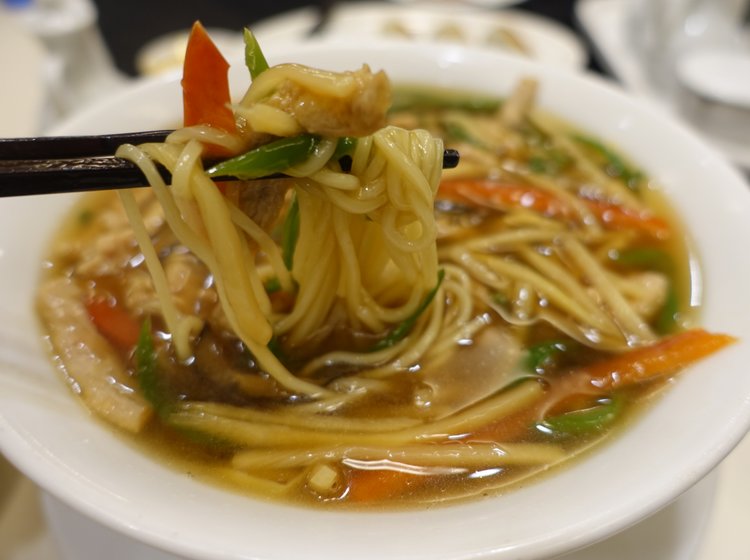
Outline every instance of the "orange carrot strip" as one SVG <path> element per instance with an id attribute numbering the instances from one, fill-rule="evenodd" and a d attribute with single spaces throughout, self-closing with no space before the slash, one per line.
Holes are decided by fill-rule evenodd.
<path id="1" fill-rule="evenodd" d="M 523 207 L 553 217 L 573 218 L 575 214 L 569 204 L 546 191 L 530 185 L 507 184 L 488 179 L 454 179 L 442 181 L 437 197 L 470 204 L 503 210 L 516 207 Z M 670 233 L 670 226 L 665 220 L 650 213 L 631 210 L 615 204 L 586 199 L 581 199 L 587 206 L 602 222 L 604 226 L 613 229 L 636 229 L 658 239 L 665 239 Z"/>
<path id="2" fill-rule="evenodd" d="M 230 97 L 228 78 L 229 65 L 200 22 L 194 22 L 186 49 L 182 81 L 184 113 L 184 126 L 204 124 L 219 128 L 231 134 L 237 132 L 234 115 L 229 105 Z M 225 150 L 212 146 L 209 150 L 215 156 L 224 155 Z"/>
<path id="3" fill-rule="evenodd" d="M 397 497 L 416 485 L 420 485 L 428 477 L 407 472 L 381 469 L 372 470 L 354 469 L 351 474 L 347 499 L 358 503 L 377 503 L 388 499 Z"/>
<path id="4" fill-rule="evenodd" d="M 586 204 L 593 213 L 598 216 L 605 226 L 614 229 L 638 229 L 657 239 L 666 239 L 670 234 L 670 226 L 665 220 L 648 212 L 641 212 L 633 210 L 617 205 L 601 201 L 587 200 Z"/>
<path id="5" fill-rule="evenodd" d="M 92 322 L 102 335 L 119 348 L 129 350 L 137 344 L 140 328 L 135 319 L 123 308 L 104 299 L 97 298 L 87 302 L 86 307 Z"/>
<path id="6" fill-rule="evenodd" d="M 665 338 L 649 346 L 643 347 L 582 368 L 582 375 L 589 376 L 591 385 L 601 389 L 615 388 L 648 380 L 671 374 L 733 343 L 738 339 L 730 335 L 718 333 L 711 333 L 703 329 L 692 329 Z"/>
<path id="7" fill-rule="evenodd" d="M 532 186 L 501 183 L 490 179 L 455 179 L 441 181 L 438 198 L 446 198 L 461 202 L 468 202 L 478 206 L 484 206 L 499 209 L 506 209 L 512 207 L 524 207 L 545 214 L 555 216 L 566 216 L 570 214 L 570 207 L 559 199 L 542 190 Z"/>
<path id="8" fill-rule="evenodd" d="M 496 422 L 491 423 L 476 430 L 467 438 L 467 441 L 479 441 L 508 442 L 521 439 L 529 430 L 529 428 L 539 415 L 544 401 L 527 408 L 519 411 L 510 416 Z"/>
<path id="9" fill-rule="evenodd" d="M 724 334 L 714 334 L 699 328 L 679 333 L 663 339 L 649 346 L 633 350 L 572 371 L 562 379 L 550 383 L 550 389 L 545 398 L 534 406 L 516 413 L 510 417 L 482 428 L 471 434 L 469 440 L 511 441 L 520 438 L 531 425 L 563 404 L 565 412 L 576 408 L 569 406 L 571 402 L 580 399 L 584 401 L 605 396 L 614 389 L 670 375 L 714 353 L 736 341 L 734 337 Z"/>

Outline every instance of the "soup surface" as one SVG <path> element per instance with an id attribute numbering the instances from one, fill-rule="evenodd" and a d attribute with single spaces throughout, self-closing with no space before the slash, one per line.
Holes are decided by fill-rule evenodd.
<path id="1" fill-rule="evenodd" d="M 263 246 L 241 256 L 260 277 L 275 331 L 267 347 L 294 378 L 322 391 L 312 395 L 286 386 L 262 367 L 255 352 L 237 336 L 212 270 L 169 225 L 162 203 L 149 188 L 135 193 L 134 199 L 161 266 L 175 312 L 198 319 L 200 327 L 190 335 L 190 355 L 180 356 L 157 286 L 116 192 L 87 195 L 69 216 L 52 245 L 39 291 L 39 311 L 59 365 L 87 405 L 131 437 L 181 470 L 257 495 L 299 503 L 344 507 L 399 506 L 443 502 L 491 494 L 564 463 L 616 432 L 650 397 L 685 366 L 731 341 L 695 328 L 697 308 L 691 294 L 696 269 L 686 234 L 646 175 L 609 144 L 534 108 L 534 83 L 523 81 L 507 99 L 407 87 L 396 90 L 388 121 L 397 128 L 426 130 L 462 155 L 458 168 L 444 171 L 434 202 L 438 269 L 427 291 L 418 296 L 398 290 L 382 274 L 399 255 L 382 255 L 370 236 L 373 221 L 366 213 L 347 238 L 361 259 L 360 282 L 382 302 L 383 314 L 413 298 L 412 312 L 393 321 L 375 320 L 353 308 L 342 287 L 351 270 L 326 264 L 335 244 L 327 238 L 316 239 L 320 274 L 332 274 L 338 286 L 321 323 L 303 331 L 282 328 L 305 295 L 297 283 L 281 283 Z M 301 183 L 283 191 L 277 212 L 263 227 L 277 246 L 291 248 L 309 232 L 308 223 L 293 221 L 307 184 Z M 241 198 L 242 183 L 223 184 L 223 196 Z M 337 215 L 321 215 L 336 232 Z"/>

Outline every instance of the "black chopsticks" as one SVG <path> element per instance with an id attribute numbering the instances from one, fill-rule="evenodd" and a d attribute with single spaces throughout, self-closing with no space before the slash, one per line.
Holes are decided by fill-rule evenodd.
<path id="1" fill-rule="evenodd" d="M 119 146 L 127 143 L 136 145 L 148 142 L 163 142 L 172 130 L 159 130 L 123 134 L 0 139 L 0 197 L 64 193 L 128 188 L 148 186 L 140 169 L 130 161 L 113 155 Z M 459 154 L 454 150 L 445 150 L 443 168 L 453 168 L 458 164 Z M 165 181 L 169 182 L 170 174 L 166 169 L 158 167 Z"/>
<path id="2" fill-rule="evenodd" d="M 125 159 L 112 156 L 99 157 L 32 160 L 16 160 L 0 161 L 0 197 L 7 197 L 27 195 L 54 194 L 139 187 L 147 184 L 141 170 L 131 162 Z M 163 167 L 157 167 L 165 180 L 169 180 L 170 175 Z"/>
<path id="3" fill-rule="evenodd" d="M 172 130 L 152 131 L 105 135 L 41 137 L 0 139 L 0 197 L 89 191 L 136 187 L 145 185 L 145 178 L 138 167 L 128 160 L 112 156 L 121 144 L 141 144 L 147 142 L 163 142 Z M 159 167 L 165 179 L 169 179 L 169 172 Z"/>
<path id="4" fill-rule="evenodd" d="M 24 138 L 0 138 L 0 161 L 11 160 L 34 160 L 56 158 L 60 159 L 101 156 L 112 156 L 120 145 L 129 143 L 137 145 L 148 142 L 163 142 L 173 130 L 157 130 L 141 132 L 103 135 L 69 136 L 34 137 Z"/>

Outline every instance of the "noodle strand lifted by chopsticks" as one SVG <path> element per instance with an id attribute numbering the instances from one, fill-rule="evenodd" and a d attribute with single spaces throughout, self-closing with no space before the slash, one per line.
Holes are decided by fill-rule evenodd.
<path id="1" fill-rule="evenodd" d="M 286 170 L 289 175 L 298 177 L 295 188 L 300 210 L 300 232 L 294 251 L 292 275 L 281 268 L 281 256 L 268 236 L 219 191 L 201 167 L 201 144 L 232 145 L 224 133 L 205 127 L 193 127 L 174 132 L 164 145 L 123 146 L 117 154 L 136 162 L 151 177 L 154 173 L 151 157 L 172 172 L 172 183 L 168 189 L 160 179 L 152 181 L 169 226 L 182 243 L 202 260 L 211 272 L 228 323 L 269 375 L 293 393 L 318 397 L 327 393 L 326 389 L 292 374 L 267 347 L 273 336 L 282 336 L 290 348 L 312 339 L 328 320 L 338 300 L 346 302 L 349 324 L 366 326 L 374 332 L 382 332 L 410 316 L 435 284 L 437 273 L 433 204 L 442 166 L 442 143 L 425 132 L 386 127 L 358 140 L 350 173 L 344 173 L 332 158 L 337 142 L 323 137 L 307 160 Z M 277 85 L 290 81 L 328 90 L 337 82 L 336 96 L 351 86 L 346 75 L 339 84 L 332 75 L 297 66 L 288 66 L 269 70 L 253 83 L 241 106 L 247 108 L 249 100 L 260 99 Z M 269 260 L 282 287 L 290 289 L 293 278 L 297 291 L 294 307 L 285 314 L 274 313 L 256 265 L 257 245 Z M 179 357 L 186 359 L 196 329 L 179 328 L 157 261 L 151 258 L 149 265 Z M 269 120 L 263 127 L 263 133 L 280 133 Z M 149 243 L 140 235 L 138 241 L 146 255 Z M 290 125 L 282 119 L 279 126 L 288 131 Z"/>

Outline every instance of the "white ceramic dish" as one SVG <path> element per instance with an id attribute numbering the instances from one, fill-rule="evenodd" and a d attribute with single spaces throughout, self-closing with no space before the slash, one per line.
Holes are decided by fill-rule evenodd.
<path id="1" fill-rule="evenodd" d="M 708 519 L 718 476 L 712 473 L 670 505 L 632 527 L 604 541 L 559 557 L 554 560 L 632 560 L 639 557 L 667 560 L 696 560 L 696 553 L 702 540 L 706 523 Z M 84 516 L 48 494 L 41 496 L 44 513 L 59 553 L 54 556 L 44 556 L 44 560 L 101 560 L 104 556 L 109 560 L 182 560 L 181 558 L 138 542 L 103 526 Z M 12 556 L 4 560 L 29 560 Z"/>
<path id="2" fill-rule="evenodd" d="M 582 43 L 574 33 L 556 21 L 528 12 L 510 9 L 483 10 L 464 3 L 442 2 L 420 2 L 397 5 L 381 2 L 341 2 L 334 7 L 319 39 L 346 40 L 356 45 L 364 41 L 400 38 L 395 26 L 415 42 L 428 42 L 433 41 L 496 48 L 510 54 L 519 54 L 502 41 L 492 40 L 499 30 L 510 30 L 527 49 L 526 57 L 560 67 L 575 69 L 583 68 L 587 62 L 587 53 Z M 287 43 L 304 39 L 317 21 L 318 11 L 308 7 L 287 12 L 252 24 L 251 28 L 264 43 Z"/>
<path id="3" fill-rule="evenodd" d="M 744 480 L 744 473 L 750 463 L 750 441 L 745 440 L 719 468 L 664 509 L 609 539 L 563 556 L 556 560 L 632 560 L 639 557 L 663 560 L 744 560 L 740 543 L 744 541 L 745 516 L 744 484 L 725 485 L 727 471 L 735 470 L 739 481 Z M 40 492 L 32 482 L 16 471 L 0 455 L 0 540 L 3 560 L 102 560 L 183 560 L 176 556 L 148 546 L 100 524 L 46 493 Z M 722 493 L 732 497 L 739 504 L 736 509 L 711 507 L 722 498 Z M 721 530 L 706 530 L 721 523 Z"/>
<path id="4" fill-rule="evenodd" d="M 385 68 L 395 81 L 419 82 L 499 93 L 507 92 L 521 76 L 532 75 L 541 81 L 540 105 L 617 144 L 660 183 L 694 236 L 703 267 L 704 323 L 709 329 L 733 333 L 742 341 L 688 371 L 665 396 L 621 437 L 570 468 L 501 497 L 421 511 L 353 513 L 313 510 L 247 499 L 201 483 L 139 452 L 89 416 L 48 363 L 37 332 L 31 305 L 41 252 L 72 197 L 5 199 L 0 206 L 0 311 L 4 319 L 0 337 L 0 448 L 20 469 L 57 498 L 102 523 L 146 543 L 189 558 L 277 560 L 308 559 L 529 559 L 556 555 L 610 536 L 665 506 L 709 472 L 738 443 L 750 424 L 750 377 L 745 366 L 750 360 L 750 314 L 736 312 L 750 306 L 750 264 L 731 250 L 750 236 L 750 192 L 739 175 L 717 154 L 684 127 L 595 78 L 571 74 L 498 53 L 451 46 L 384 43 L 367 46 L 337 45 L 329 42 L 267 52 L 271 62 L 296 61 L 334 69 L 355 68 L 365 61 L 375 68 Z M 140 84 L 78 115 L 56 133 L 100 133 L 168 126 L 180 119 L 179 76 L 167 76 Z M 246 74 L 239 63 L 231 74 L 238 94 L 247 84 Z"/>

